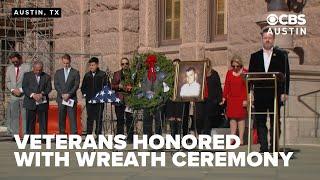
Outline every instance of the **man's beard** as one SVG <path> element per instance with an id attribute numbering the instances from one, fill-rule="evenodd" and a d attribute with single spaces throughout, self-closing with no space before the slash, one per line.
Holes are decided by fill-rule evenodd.
<path id="1" fill-rule="evenodd" d="M 273 44 L 266 44 L 263 46 L 266 50 L 270 50 L 273 46 Z"/>
<path id="2" fill-rule="evenodd" d="M 14 63 L 12 64 L 16 67 L 19 67 L 20 65 L 20 63 L 16 62 L 18 63 Z"/>

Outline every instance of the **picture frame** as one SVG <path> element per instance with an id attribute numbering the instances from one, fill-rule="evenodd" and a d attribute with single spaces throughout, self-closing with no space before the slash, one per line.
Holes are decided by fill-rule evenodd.
<path id="1" fill-rule="evenodd" d="M 206 73 L 206 61 L 183 61 L 179 62 L 175 67 L 175 75 L 173 101 L 178 102 L 200 102 L 204 100 L 204 92 Z"/>

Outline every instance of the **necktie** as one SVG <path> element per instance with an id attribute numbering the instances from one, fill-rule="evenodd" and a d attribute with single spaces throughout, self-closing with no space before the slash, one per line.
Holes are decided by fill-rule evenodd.
<path id="1" fill-rule="evenodd" d="M 18 81 L 19 71 L 19 67 L 17 67 L 16 76 L 16 83 Z"/>
<path id="2" fill-rule="evenodd" d="M 64 68 L 65 80 L 66 83 L 68 76 L 68 69 L 66 68 Z"/>

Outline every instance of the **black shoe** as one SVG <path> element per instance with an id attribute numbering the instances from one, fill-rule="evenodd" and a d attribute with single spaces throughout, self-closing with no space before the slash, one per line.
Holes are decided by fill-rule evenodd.
<path id="1" fill-rule="evenodd" d="M 271 153 L 273 153 L 273 148 L 270 148 L 268 152 Z M 275 152 L 280 152 L 276 150 L 275 150 Z"/>
<path id="2" fill-rule="evenodd" d="M 259 153 L 263 154 L 265 152 L 269 152 L 268 149 L 260 149 Z"/>

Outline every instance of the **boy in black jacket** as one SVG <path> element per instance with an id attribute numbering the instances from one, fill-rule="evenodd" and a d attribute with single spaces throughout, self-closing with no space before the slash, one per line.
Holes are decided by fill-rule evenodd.
<path id="1" fill-rule="evenodd" d="M 96 125 L 95 134 L 98 135 L 102 133 L 102 122 L 104 106 L 104 103 L 93 103 L 89 102 L 92 98 L 96 96 L 96 94 L 102 90 L 105 85 L 110 85 L 108 78 L 105 72 L 100 70 L 99 67 L 99 59 L 95 57 L 92 57 L 89 61 L 89 72 L 86 73 L 84 77 L 82 82 L 81 91 L 86 100 L 87 120 L 87 134 L 92 134 L 93 130 L 93 124 L 94 120 L 96 121 Z"/>

